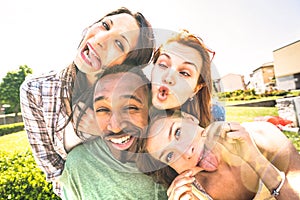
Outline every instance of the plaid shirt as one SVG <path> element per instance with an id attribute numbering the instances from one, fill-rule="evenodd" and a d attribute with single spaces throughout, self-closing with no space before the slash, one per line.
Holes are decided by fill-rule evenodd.
<path id="1" fill-rule="evenodd" d="M 25 129 L 28 135 L 28 139 L 32 149 L 33 154 L 38 165 L 44 172 L 48 181 L 55 181 L 62 173 L 64 166 L 64 164 L 67 154 L 64 147 L 64 129 L 62 129 L 68 119 L 65 104 L 63 103 L 62 96 L 67 99 L 68 95 L 68 88 L 71 88 L 72 77 L 75 73 L 75 68 L 67 68 L 59 73 L 51 73 L 37 77 L 27 78 L 22 84 L 20 88 L 20 96 L 22 115 L 24 123 Z M 59 194 L 59 186 L 57 186 L 58 191 L 54 189 L 55 192 Z M 62 87 L 63 82 L 67 83 Z"/>

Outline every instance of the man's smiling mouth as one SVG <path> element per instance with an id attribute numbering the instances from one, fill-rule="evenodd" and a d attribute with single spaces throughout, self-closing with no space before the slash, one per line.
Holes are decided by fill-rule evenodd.
<path id="1" fill-rule="evenodd" d="M 136 137 L 127 134 L 123 134 L 121 135 L 112 135 L 105 137 L 105 140 L 110 143 L 110 145 L 114 148 L 118 150 L 128 150 L 133 144 L 136 139 Z"/>
<path id="2" fill-rule="evenodd" d="M 124 136 L 120 138 L 113 138 L 109 139 L 112 143 L 119 144 L 124 144 L 128 142 L 132 136 L 128 135 L 126 136 Z"/>

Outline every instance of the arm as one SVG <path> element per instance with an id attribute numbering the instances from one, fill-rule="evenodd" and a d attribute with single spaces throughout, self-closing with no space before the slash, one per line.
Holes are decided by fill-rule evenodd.
<path id="1" fill-rule="evenodd" d="M 262 122 L 251 122 L 242 124 L 242 126 L 236 123 L 230 123 L 231 129 L 232 131 L 227 132 L 223 135 L 221 134 L 221 140 L 224 146 L 231 152 L 241 157 L 258 175 L 271 193 L 283 183 L 280 193 L 276 198 L 279 199 L 299 199 L 300 183 L 299 185 L 300 175 L 300 156 L 299 154 L 289 139 L 276 127 L 270 123 Z M 286 177 L 284 177 L 280 174 L 280 170 L 285 173 Z"/>
<path id="2" fill-rule="evenodd" d="M 20 88 L 20 98 L 22 114 L 23 119 L 26 132 L 27 132 L 29 142 L 31 146 L 33 154 L 37 163 L 41 169 L 45 172 L 47 180 L 55 181 L 53 180 L 60 175 L 63 169 L 64 165 L 64 161 L 60 155 L 55 151 L 53 144 L 53 133 L 47 129 L 47 125 L 44 118 L 44 114 L 42 109 L 44 105 L 43 105 L 40 86 L 39 82 L 33 82 L 34 80 L 28 80 L 23 83 Z"/>

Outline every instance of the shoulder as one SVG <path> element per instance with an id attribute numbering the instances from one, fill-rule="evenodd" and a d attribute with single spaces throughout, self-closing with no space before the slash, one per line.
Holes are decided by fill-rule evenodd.
<path id="1" fill-rule="evenodd" d="M 249 133 L 252 137 L 257 146 L 264 155 L 266 156 L 268 160 L 272 160 L 272 163 L 276 164 L 275 166 L 280 168 L 281 170 L 285 168 L 284 166 L 288 164 L 287 158 L 296 156 L 299 157 L 299 155 L 295 147 L 289 139 L 285 135 L 281 130 L 274 125 L 268 122 L 263 122 L 257 121 L 259 122 L 251 122 L 243 123 L 242 125 Z"/>
<path id="2" fill-rule="evenodd" d="M 83 158 L 82 156 L 86 157 L 89 154 L 86 154 L 86 149 L 83 144 L 79 144 L 79 145 L 75 147 L 68 153 L 67 157 L 66 164 L 71 164 L 69 165 L 77 164 L 75 163 L 79 161 L 79 160 Z"/>
<path id="3" fill-rule="evenodd" d="M 33 75 L 26 77 L 25 81 L 21 84 L 20 89 L 20 93 L 23 97 L 26 94 L 30 94 L 36 96 L 48 96 L 55 95 L 58 90 L 63 86 L 63 81 L 61 78 L 60 73 L 52 71 L 46 74 L 34 75 Z"/>
<path id="4" fill-rule="evenodd" d="M 249 133 L 259 148 L 264 149 L 268 151 L 274 151 L 274 152 L 281 148 L 285 146 L 286 147 L 290 144 L 290 140 L 285 136 L 281 130 L 274 125 L 268 122 L 258 121 L 254 121 L 256 122 L 248 122 L 240 124 L 249 132 Z"/>
<path id="5" fill-rule="evenodd" d="M 27 76 L 21 86 L 21 90 L 22 89 L 33 87 L 38 87 L 44 83 L 51 82 L 58 80 L 57 73 L 57 72 L 52 71 L 46 74 L 36 74 Z"/>
<path id="6" fill-rule="evenodd" d="M 261 121 L 255 121 L 253 122 L 245 122 L 241 124 L 252 136 L 256 137 L 262 136 L 268 138 L 276 138 L 287 139 L 283 133 L 274 125 L 272 123 Z"/>

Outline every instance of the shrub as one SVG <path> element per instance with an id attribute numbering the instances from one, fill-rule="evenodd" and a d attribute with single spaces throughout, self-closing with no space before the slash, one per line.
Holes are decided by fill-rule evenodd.
<path id="1" fill-rule="evenodd" d="M 24 124 L 23 122 L 19 122 L 19 123 L 10 124 L 6 125 L 0 125 L 0 136 L 1 136 L 12 133 L 20 131 L 24 129 Z"/>
<path id="2" fill-rule="evenodd" d="M 10 154 L 6 152 L 0 151 L 0 162 L 0 200 L 15 199 L 20 199 L 24 200 L 29 199 L 38 199 L 49 200 L 55 199 L 59 200 L 60 198 L 53 193 L 52 188 L 52 184 L 45 181 L 45 177 L 41 170 L 36 166 L 34 159 L 30 151 L 28 151 L 21 153 Z"/>

